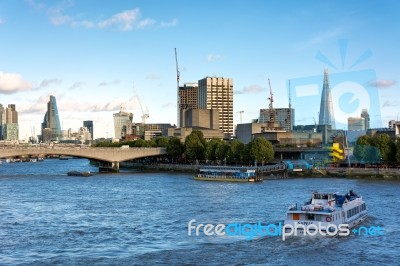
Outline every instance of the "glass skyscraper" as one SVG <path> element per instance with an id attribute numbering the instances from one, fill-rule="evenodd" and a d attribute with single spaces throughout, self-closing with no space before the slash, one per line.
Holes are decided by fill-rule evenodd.
<path id="1" fill-rule="evenodd" d="M 119 139 L 125 137 L 128 135 L 132 134 L 132 124 L 133 114 L 126 111 L 126 108 L 121 106 L 120 112 L 119 113 L 115 113 L 113 114 L 114 124 L 114 128 L 115 138 Z"/>
<path id="2" fill-rule="evenodd" d="M 47 105 L 47 111 L 44 117 L 44 119 L 42 125 L 42 140 L 43 142 L 52 141 L 57 141 L 61 139 L 62 135 L 59 117 L 57 105 L 55 96 L 50 95 L 50 100 Z"/>
<path id="3" fill-rule="evenodd" d="M 91 139 L 94 140 L 93 127 L 93 121 L 91 120 L 86 120 L 88 121 L 83 121 L 83 126 L 87 128 L 88 128 L 89 131 L 91 136 Z"/>
<path id="4" fill-rule="evenodd" d="M 335 125 L 333 108 L 332 101 L 331 91 L 328 76 L 328 69 L 324 69 L 324 74 L 323 89 L 322 91 L 320 107 L 319 120 L 319 125 L 330 125 L 332 129 L 335 129 Z"/>

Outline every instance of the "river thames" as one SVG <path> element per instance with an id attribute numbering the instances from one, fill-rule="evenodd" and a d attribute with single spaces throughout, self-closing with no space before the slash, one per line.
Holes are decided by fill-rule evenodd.
<path id="1" fill-rule="evenodd" d="M 374 265 L 400 265 L 400 227 L 400 182 L 374 179 L 364 180 L 337 178 L 304 178 L 269 180 L 259 183 L 231 183 L 194 181 L 191 174 L 125 172 L 117 174 L 96 174 L 90 177 L 75 177 L 65 175 L 69 171 L 98 171 L 87 160 L 79 159 L 60 160 L 54 159 L 35 163 L 0 163 L 0 265 L 30 264 L 45 264 L 156 265 L 162 264 L 219 265 Z M 303 202 L 310 198 L 312 192 L 347 192 L 350 188 L 364 197 L 370 216 L 362 225 L 367 226 L 379 226 L 383 228 L 384 236 L 359 236 L 354 234 L 344 237 L 291 237 L 284 241 L 278 236 L 255 237 L 251 241 L 242 236 L 188 236 L 188 222 L 194 218 L 197 224 L 262 223 L 275 224 L 284 219 L 288 206 L 296 202 Z"/>

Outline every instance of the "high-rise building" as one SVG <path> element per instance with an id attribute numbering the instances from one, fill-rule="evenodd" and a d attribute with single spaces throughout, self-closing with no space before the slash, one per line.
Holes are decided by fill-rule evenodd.
<path id="1" fill-rule="evenodd" d="M 198 109 L 219 109 L 219 129 L 226 133 L 233 135 L 233 79 L 229 78 L 219 77 L 207 77 L 198 81 Z"/>
<path id="2" fill-rule="evenodd" d="M 7 108 L 6 109 L 6 124 L 18 124 L 18 112 L 16 110 L 15 104 L 9 104 Z"/>
<path id="3" fill-rule="evenodd" d="M 4 108 L 1 104 L 0 107 L 0 139 L 7 140 L 18 140 L 19 136 L 18 116 L 18 112 L 16 110 L 15 104 L 9 104 L 7 108 Z"/>
<path id="4" fill-rule="evenodd" d="M 118 113 L 114 113 L 113 115 L 114 123 L 114 128 L 115 138 L 119 139 L 126 136 L 127 135 L 132 134 L 132 125 L 133 114 L 128 112 L 127 112 L 125 107 L 121 106 L 120 110 Z"/>
<path id="5" fill-rule="evenodd" d="M 9 124 L 5 124 L 3 128 L 3 139 L 6 140 L 18 140 L 19 138 L 19 128 L 17 123 L 7 123 Z"/>
<path id="6" fill-rule="evenodd" d="M 0 104 L 0 140 L 3 140 L 3 128 L 6 122 L 6 115 L 5 110 L 2 104 Z"/>
<path id="7" fill-rule="evenodd" d="M 349 117 L 348 120 L 348 130 L 355 130 L 357 131 L 362 130 L 366 130 L 365 127 L 365 119 L 362 117 Z"/>
<path id="8" fill-rule="evenodd" d="M 191 109 L 198 109 L 198 84 L 196 83 L 185 83 L 183 87 L 179 87 L 179 119 L 178 123 L 179 123 L 178 127 L 184 127 L 184 118 L 182 118 L 182 113 L 184 110 Z"/>
<path id="9" fill-rule="evenodd" d="M 361 116 L 363 119 L 364 117 L 364 126 L 365 130 L 368 130 L 370 127 L 370 116 L 367 109 L 362 109 Z"/>
<path id="10" fill-rule="evenodd" d="M 320 126 L 325 125 L 330 125 L 332 129 L 335 129 L 335 125 L 333 109 L 332 99 L 330 86 L 328 76 L 328 69 L 324 69 L 324 76 L 323 87 L 322 91 L 320 107 L 319 120 L 319 124 Z"/>
<path id="11" fill-rule="evenodd" d="M 184 86 L 179 88 L 180 105 L 180 109 L 198 109 L 198 84 L 196 83 L 185 83 Z"/>
<path id="12" fill-rule="evenodd" d="M 91 136 L 91 140 L 94 140 L 93 135 L 94 135 L 93 126 L 93 121 L 89 120 L 87 121 L 83 121 L 83 127 L 86 127 L 89 131 Z"/>
<path id="13" fill-rule="evenodd" d="M 44 142 L 61 140 L 62 136 L 60 121 L 58 111 L 56 100 L 55 96 L 50 95 L 50 100 L 47 104 L 47 111 L 44 117 L 44 119 L 42 125 L 42 141 Z"/>
<path id="14" fill-rule="evenodd" d="M 295 120 L 295 110 L 292 108 L 274 108 L 275 114 L 275 122 L 278 122 L 283 130 L 289 131 L 293 130 L 293 128 Z M 260 113 L 258 121 L 260 123 L 266 123 L 270 122 L 270 114 L 269 109 L 260 109 Z"/>

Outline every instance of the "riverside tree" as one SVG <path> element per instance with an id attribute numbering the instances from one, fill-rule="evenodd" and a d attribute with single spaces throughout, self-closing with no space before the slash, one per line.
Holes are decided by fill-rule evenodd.
<path id="1" fill-rule="evenodd" d="M 195 160 L 200 160 L 204 159 L 204 154 L 206 143 L 203 137 L 203 136 L 202 132 L 198 131 L 192 131 L 192 133 L 187 136 L 185 140 L 184 149 L 185 147 L 184 156 L 185 158 L 192 161 Z"/>
<path id="2" fill-rule="evenodd" d="M 166 149 L 167 154 L 173 161 L 174 159 L 176 160 L 181 157 L 184 151 L 184 147 L 179 138 L 175 137 L 173 137 L 169 139 L 168 142 Z"/>
<path id="3" fill-rule="evenodd" d="M 267 139 L 263 138 L 256 138 L 251 142 L 250 155 L 252 159 L 257 160 L 257 162 L 262 162 L 262 165 L 266 162 L 273 160 L 274 156 L 274 152 L 272 144 Z"/>

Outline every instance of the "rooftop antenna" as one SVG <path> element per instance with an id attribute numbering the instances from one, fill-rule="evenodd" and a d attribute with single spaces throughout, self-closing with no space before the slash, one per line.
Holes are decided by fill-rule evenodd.
<path id="1" fill-rule="evenodd" d="M 180 102 L 179 89 L 180 73 L 178 65 L 177 49 L 175 47 L 175 55 L 176 67 L 176 71 L 177 89 L 177 124 L 179 128 L 180 126 Z"/>

